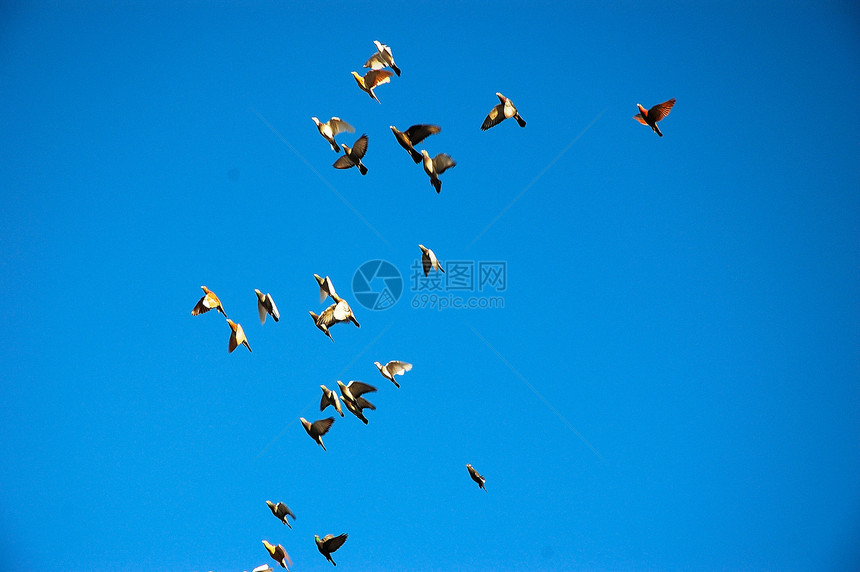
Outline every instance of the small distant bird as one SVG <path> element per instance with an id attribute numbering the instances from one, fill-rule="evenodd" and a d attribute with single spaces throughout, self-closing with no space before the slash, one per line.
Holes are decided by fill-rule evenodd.
<path id="1" fill-rule="evenodd" d="M 480 488 L 486 492 L 486 489 L 484 485 L 486 479 L 478 473 L 472 466 L 471 464 L 465 464 L 469 472 L 471 479 L 478 484 Z"/>
<path id="2" fill-rule="evenodd" d="M 390 128 L 399 143 L 410 155 L 416 164 L 422 162 L 422 155 L 414 149 L 414 145 L 416 145 L 429 136 L 441 132 L 441 127 L 435 125 L 423 124 L 410 126 L 406 131 L 400 132 L 393 124 Z"/>
<path id="3" fill-rule="evenodd" d="M 337 153 L 341 151 L 340 147 L 335 140 L 335 136 L 343 132 L 353 133 L 355 130 L 351 125 L 337 117 L 333 117 L 328 121 L 323 123 L 316 117 L 311 117 L 322 136 L 331 146 L 333 150 Z"/>
<path id="4" fill-rule="evenodd" d="M 325 447 L 321 437 L 327 433 L 334 422 L 334 418 L 330 417 L 325 419 L 321 419 L 311 423 L 303 417 L 299 417 L 304 428 L 310 437 L 321 447 L 326 451 Z"/>
<path id="5" fill-rule="evenodd" d="M 204 292 L 203 297 L 199 300 L 190 313 L 194 316 L 207 312 L 212 309 L 216 309 L 226 317 L 227 316 L 219 299 L 215 293 L 210 290 L 205 286 L 200 286 Z"/>
<path id="6" fill-rule="evenodd" d="M 236 323 L 229 319 L 226 320 L 231 329 L 231 333 L 228 344 L 228 353 L 232 353 L 240 344 L 245 346 L 250 352 L 252 351 L 250 347 L 241 325 Z"/>
<path id="7" fill-rule="evenodd" d="M 521 127 L 525 127 L 526 123 L 519 114 L 512 101 L 497 91 L 496 96 L 500 99 L 500 103 L 493 107 L 485 119 L 480 130 L 488 130 L 506 119 L 513 117 Z"/>
<path id="8" fill-rule="evenodd" d="M 676 101 L 674 98 L 654 106 L 647 111 L 641 104 L 637 103 L 639 113 L 632 117 L 642 124 L 650 126 L 658 136 L 662 137 L 663 135 L 656 124 L 667 116 L 670 112 Z"/>
<path id="9" fill-rule="evenodd" d="M 333 167 L 339 169 L 347 169 L 357 165 L 359 171 L 362 175 L 366 175 L 368 170 L 366 166 L 362 163 L 362 159 L 366 153 L 368 144 L 368 137 L 364 133 L 355 143 L 353 147 L 351 148 L 345 144 L 341 144 L 345 154 L 333 163 Z"/>
<path id="10" fill-rule="evenodd" d="M 332 296 L 336 303 L 333 314 L 333 317 L 336 322 L 344 322 L 349 321 L 353 323 L 356 327 L 360 328 L 360 324 L 355 317 L 349 305 L 345 300 L 341 298 L 334 292 Z"/>
<path id="11" fill-rule="evenodd" d="M 328 307 L 319 315 L 310 310 L 309 313 L 313 320 L 317 328 L 321 331 L 334 342 L 333 338 L 330 333 L 329 327 L 337 323 L 333 315 L 337 304 L 333 304 Z"/>
<path id="12" fill-rule="evenodd" d="M 319 385 L 323 393 L 320 403 L 320 411 L 324 411 L 326 407 L 331 406 L 339 413 L 341 417 L 345 417 L 341 407 L 341 403 L 336 392 L 327 388 L 325 385 Z"/>
<path id="13" fill-rule="evenodd" d="M 441 182 L 438 177 L 449 168 L 456 166 L 456 162 L 448 154 L 440 153 L 431 159 L 427 151 L 422 149 L 421 153 L 423 157 L 423 165 L 425 172 L 430 178 L 431 183 L 435 189 L 437 193 L 441 193 Z"/>
<path id="14" fill-rule="evenodd" d="M 369 385 L 358 381 L 351 381 L 347 386 L 339 380 L 337 382 L 341 392 L 343 402 L 347 409 L 357 417 L 365 424 L 369 423 L 363 413 L 363 409 L 368 409 L 375 410 L 376 408 L 373 404 L 363 397 L 363 394 L 377 391 L 375 387 Z"/>
<path id="15" fill-rule="evenodd" d="M 314 278 L 315 278 L 319 286 L 320 292 L 320 302 L 323 302 L 327 297 L 331 296 L 336 295 L 332 282 L 328 276 L 323 278 L 316 274 L 314 274 Z"/>
<path id="16" fill-rule="evenodd" d="M 378 51 L 368 59 L 363 66 L 364 68 L 379 69 L 390 67 L 398 77 L 401 75 L 401 71 L 395 64 L 393 56 L 390 47 L 374 39 L 374 43 L 376 46 Z"/>
<path id="17" fill-rule="evenodd" d="M 445 273 L 434 252 L 430 249 L 420 244 L 418 245 L 422 252 L 422 265 L 425 276 L 428 276 L 431 269 L 435 269 L 443 273 Z"/>
<path id="18" fill-rule="evenodd" d="M 331 557 L 331 554 L 337 550 L 344 544 L 347 539 L 348 535 L 345 533 L 335 537 L 336 536 L 330 534 L 321 539 L 318 535 L 315 535 L 315 539 L 319 552 L 331 563 L 336 566 L 336 564 Z"/>
<path id="19" fill-rule="evenodd" d="M 259 289 L 254 289 L 257 297 L 258 311 L 261 325 L 265 323 L 267 315 L 271 315 L 274 321 L 279 321 L 279 312 L 270 293 L 263 294 Z"/>
<path id="20" fill-rule="evenodd" d="M 397 388 L 401 388 L 399 384 L 395 379 L 394 375 L 402 375 L 406 372 L 412 370 L 412 364 L 405 362 L 393 360 L 383 365 L 380 362 L 376 361 L 374 363 L 384 377 L 392 381 Z"/>
<path id="21" fill-rule="evenodd" d="M 391 71 L 381 70 L 369 70 L 363 77 L 354 71 L 351 72 L 359 87 L 369 95 L 373 99 L 380 103 L 380 102 L 374 92 L 374 88 L 380 85 L 390 82 L 390 78 L 393 74 Z"/>
<path id="22" fill-rule="evenodd" d="M 289 570 L 287 563 L 292 566 L 292 562 L 288 554 L 282 545 L 274 546 L 264 539 L 262 542 L 272 558 L 284 568 Z"/>
<path id="23" fill-rule="evenodd" d="M 282 521 L 282 523 L 286 525 L 290 528 L 292 528 L 287 517 L 290 516 L 295 520 L 296 518 L 295 514 L 283 502 L 273 503 L 267 499 L 266 503 L 275 517 Z"/>
<path id="24" fill-rule="evenodd" d="M 272 572 L 273 570 L 269 565 L 265 564 L 258 566 L 253 569 L 252 572 Z"/>

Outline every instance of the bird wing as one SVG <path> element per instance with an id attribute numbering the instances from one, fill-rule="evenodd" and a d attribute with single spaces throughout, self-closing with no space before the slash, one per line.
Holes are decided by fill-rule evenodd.
<path id="1" fill-rule="evenodd" d="M 372 70 L 366 73 L 364 77 L 365 86 L 369 89 L 371 89 L 379 85 L 390 82 L 390 78 L 394 73 L 387 70 L 380 69 L 378 70 Z"/>
<path id="2" fill-rule="evenodd" d="M 330 405 L 334 404 L 333 403 L 329 398 L 328 394 L 324 391 L 321 397 L 320 406 L 320 411 L 324 411 L 324 409 Z"/>
<path id="3" fill-rule="evenodd" d="M 405 362 L 394 360 L 387 363 L 385 367 L 392 376 L 400 374 L 401 375 L 408 371 L 412 370 L 412 364 Z"/>
<path id="4" fill-rule="evenodd" d="M 481 127 L 481 130 L 486 130 L 496 125 L 505 119 L 503 111 L 504 105 L 499 103 L 498 105 L 494 106 L 485 119 Z"/>
<path id="5" fill-rule="evenodd" d="M 207 299 L 205 294 L 198 302 L 192 310 L 192 315 L 198 315 L 209 311 L 211 308 L 205 305 L 204 302 Z"/>
<path id="6" fill-rule="evenodd" d="M 263 303 L 263 301 L 258 298 L 257 303 L 258 301 L 258 313 L 261 325 L 265 323 L 268 314 L 266 309 Z"/>
<path id="7" fill-rule="evenodd" d="M 647 123 L 645 119 L 642 115 L 641 113 L 637 113 L 637 114 L 633 116 L 633 118 L 643 125 L 647 125 Z"/>
<path id="8" fill-rule="evenodd" d="M 347 132 L 351 133 L 354 132 L 354 127 L 337 117 L 332 117 L 329 122 L 329 125 L 333 136 L 343 132 Z"/>
<path id="9" fill-rule="evenodd" d="M 412 126 L 404 132 L 412 144 L 415 145 L 419 143 L 429 136 L 441 132 L 441 127 L 435 125 L 421 124 Z"/>
<path id="10" fill-rule="evenodd" d="M 269 312 L 272 316 L 275 321 L 278 321 L 280 317 L 279 312 L 271 295 L 271 294 L 267 293 L 265 297 L 268 308 L 267 308 Z"/>
<path id="11" fill-rule="evenodd" d="M 239 343 L 237 340 L 237 335 L 235 331 L 231 331 L 231 333 L 228 344 L 228 353 L 232 352 L 238 347 Z"/>
<path id="12" fill-rule="evenodd" d="M 333 552 L 340 548 L 344 544 L 347 539 L 348 535 L 345 533 L 335 537 L 332 535 L 327 535 L 323 540 L 324 545 L 324 549 L 328 552 Z"/>
<path id="13" fill-rule="evenodd" d="M 387 66 L 387 65 L 383 60 L 381 53 L 378 52 L 373 55 L 364 63 L 363 68 L 370 68 L 373 70 L 378 70 L 383 68 Z"/>
<path id="14" fill-rule="evenodd" d="M 434 170 L 435 170 L 437 174 L 441 174 L 449 168 L 456 166 L 456 163 L 448 154 L 442 153 L 436 155 L 433 159 Z"/>
<path id="15" fill-rule="evenodd" d="M 334 418 L 330 416 L 329 418 L 318 420 L 311 424 L 311 431 L 318 436 L 322 436 L 326 434 L 334 422 Z"/>
<path id="16" fill-rule="evenodd" d="M 333 167 L 339 169 L 345 169 L 350 168 L 354 166 L 354 162 L 350 158 L 348 155 L 343 155 L 337 160 L 333 163 Z"/>
<path id="17" fill-rule="evenodd" d="M 426 253 L 422 253 L 422 265 L 425 276 L 428 275 L 432 265 L 430 258 Z"/>
<path id="18" fill-rule="evenodd" d="M 356 398 L 366 393 L 372 392 L 376 392 L 378 390 L 375 387 L 360 381 L 351 381 L 347 386 L 351 393 Z"/>
<path id="19" fill-rule="evenodd" d="M 341 299 L 337 303 L 334 308 L 333 312 L 333 316 L 334 320 L 339 321 L 343 321 L 348 320 L 351 313 L 351 309 L 348 304 L 345 300 Z"/>
<path id="20" fill-rule="evenodd" d="M 317 323 L 321 323 L 327 327 L 331 326 L 336 322 L 334 318 L 334 312 L 337 304 L 332 304 L 323 311 L 317 319 Z"/>
<path id="21" fill-rule="evenodd" d="M 363 134 L 355 143 L 352 149 L 352 154 L 360 160 L 365 154 L 367 150 L 368 144 L 368 138 L 366 134 Z"/>
<path id="22" fill-rule="evenodd" d="M 675 103 L 675 98 L 674 98 L 654 106 L 648 111 L 648 118 L 653 120 L 655 123 L 666 117 L 670 112 Z"/>
<path id="23" fill-rule="evenodd" d="M 283 508 L 283 512 L 285 516 L 291 516 L 295 521 L 296 517 L 295 515 L 288 506 L 283 503 L 279 503 Z"/>
<path id="24" fill-rule="evenodd" d="M 376 408 L 373 404 L 363 397 L 357 396 L 355 399 L 355 405 L 360 409 L 367 409 L 376 410 Z"/>

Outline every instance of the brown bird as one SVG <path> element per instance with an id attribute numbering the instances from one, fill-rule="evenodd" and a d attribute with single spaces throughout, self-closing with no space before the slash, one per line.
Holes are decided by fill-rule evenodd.
<path id="1" fill-rule="evenodd" d="M 327 451 L 322 441 L 322 436 L 327 433 L 334 422 L 334 418 L 330 417 L 325 419 L 318 420 L 312 423 L 308 422 L 304 417 L 300 417 L 300 420 L 304 428 L 310 437 L 325 451 Z"/>
<path id="2" fill-rule="evenodd" d="M 317 328 L 321 331 L 334 342 L 333 338 L 330 333 L 329 327 L 337 323 L 333 315 L 336 304 L 333 304 L 328 307 L 319 315 L 310 310 L 309 313 L 313 320 Z"/>
<path id="3" fill-rule="evenodd" d="M 481 489 L 483 489 L 486 493 L 486 489 L 484 485 L 485 481 L 485 478 L 479 474 L 472 466 L 471 464 L 467 464 L 466 466 L 473 481 L 477 483 Z"/>
<path id="4" fill-rule="evenodd" d="M 190 313 L 194 316 L 207 312 L 212 309 L 216 309 L 226 317 L 227 316 L 219 299 L 215 293 L 210 290 L 205 286 L 201 286 L 204 292 L 203 296 L 197 303 Z"/>
<path id="5" fill-rule="evenodd" d="M 380 85 L 390 82 L 390 77 L 394 74 L 390 71 L 384 70 L 369 70 L 363 77 L 354 71 L 351 72 L 359 87 L 369 95 L 373 99 L 380 103 L 380 102 L 374 92 L 374 88 Z"/>
<path id="6" fill-rule="evenodd" d="M 250 347 L 241 325 L 236 323 L 229 319 L 226 320 L 231 329 L 231 333 L 228 344 L 228 353 L 232 353 L 240 344 L 245 346 L 250 352 L 252 351 Z"/>
<path id="7" fill-rule="evenodd" d="M 320 403 L 320 412 L 324 411 L 326 407 L 331 406 L 339 413 L 341 417 L 345 417 L 341 407 L 341 403 L 336 392 L 329 389 L 324 385 L 319 385 L 323 393 Z"/>
<path id="8" fill-rule="evenodd" d="M 261 325 L 265 323 L 267 315 L 271 315 L 274 321 L 279 321 L 279 312 L 270 293 L 263 294 L 259 289 L 255 289 L 255 293 L 257 297 L 258 307 L 258 313 Z"/>
<path id="9" fill-rule="evenodd" d="M 662 137 L 663 135 L 659 128 L 657 127 L 657 123 L 666 117 L 670 112 L 677 99 L 673 98 L 665 102 L 658 104 L 647 110 L 640 104 L 636 103 L 640 112 L 632 117 L 642 124 L 650 126 L 658 136 Z"/>
<path id="10" fill-rule="evenodd" d="M 275 517 L 282 521 L 282 523 L 286 525 L 290 528 L 292 528 L 287 517 L 290 516 L 295 520 L 296 518 L 295 514 L 283 502 L 273 503 L 267 499 L 266 503 Z"/>
<path id="11" fill-rule="evenodd" d="M 333 117 L 328 121 L 323 123 L 316 117 L 311 117 L 323 137 L 331 146 L 334 151 L 338 153 L 342 150 L 335 140 L 335 136 L 343 132 L 353 133 L 355 130 L 351 125 L 337 117 Z"/>
<path id="12" fill-rule="evenodd" d="M 369 423 L 363 413 L 363 409 L 368 409 L 375 410 L 376 408 L 373 404 L 363 397 L 363 394 L 378 391 L 374 386 L 358 381 L 350 381 L 348 385 L 343 384 L 339 379 L 337 383 L 340 389 L 342 397 L 342 401 L 349 411 L 361 420 L 365 424 Z"/>
<path id="13" fill-rule="evenodd" d="M 420 244 L 418 245 L 422 252 L 422 265 L 425 276 L 428 276 L 431 269 L 435 269 L 443 273 L 445 273 L 434 252 L 430 249 Z"/>
<path id="14" fill-rule="evenodd" d="M 282 567 L 289 570 L 287 563 L 292 566 L 292 562 L 288 554 L 282 545 L 274 546 L 264 539 L 262 542 L 270 555 Z"/>
<path id="15" fill-rule="evenodd" d="M 367 60 L 363 66 L 364 68 L 379 69 L 390 67 L 398 77 L 401 75 L 401 71 L 396 65 L 390 47 L 376 40 L 373 41 L 377 48 L 377 53 L 373 55 Z"/>
<path id="16" fill-rule="evenodd" d="M 512 101 L 497 91 L 496 96 L 500 99 L 500 103 L 493 107 L 485 119 L 480 130 L 488 130 L 506 119 L 513 117 L 521 127 L 525 127 L 526 123 L 519 114 Z"/>
<path id="17" fill-rule="evenodd" d="M 368 170 L 366 166 L 362 163 L 362 159 L 366 153 L 368 144 L 368 137 L 364 133 L 355 143 L 353 147 L 351 148 L 345 144 L 341 144 L 345 154 L 333 163 L 333 167 L 339 169 L 347 169 L 357 165 L 359 171 L 362 175 L 366 175 Z"/>
<path id="18" fill-rule="evenodd" d="M 331 563 L 336 566 L 336 564 L 331 557 L 331 554 L 340 548 L 345 542 L 347 540 L 348 534 L 344 533 L 336 537 L 330 534 L 321 539 L 318 535 L 315 535 L 315 539 L 319 552 Z"/>
<path id="19" fill-rule="evenodd" d="M 400 132 L 393 124 L 390 128 L 399 143 L 410 155 L 416 164 L 422 162 L 422 155 L 414 149 L 414 145 L 416 145 L 429 136 L 440 132 L 441 128 L 435 125 L 421 124 L 410 126 L 406 131 Z"/>
<path id="20" fill-rule="evenodd" d="M 422 150 L 421 153 L 423 157 L 423 165 L 425 172 L 430 177 L 430 181 L 437 193 L 441 193 L 441 182 L 438 177 L 449 168 L 456 166 L 456 162 L 448 154 L 440 153 L 431 159 L 426 150 Z"/>
<path id="21" fill-rule="evenodd" d="M 399 384 L 395 379 L 394 375 L 402 375 L 406 372 L 412 370 L 412 364 L 405 362 L 394 360 L 383 365 L 377 361 L 374 363 L 384 377 L 392 382 L 397 388 L 401 388 Z"/>
<path id="22" fill-rule="evenodd" d="M 336 293 L 334 288 L 332 282 L 328 276 L 324 278 L 314 273 L 314 277 L 317 282 L 319 286 L 320 292 L 320 302 L 323 302 L 327 297 L 331 296 Z"/>

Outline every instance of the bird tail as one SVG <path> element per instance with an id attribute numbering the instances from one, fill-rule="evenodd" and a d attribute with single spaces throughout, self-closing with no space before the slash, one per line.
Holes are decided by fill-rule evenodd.
<path id="1" fill-rule="evenodd" d="M 399 383 L 393 379 L 392 380 L 392 381 L 397 388 L 399 388 L 401 387 Z"/>
<path id="2" fill-rule="evenodd" d="M 441 181 L 438 179 L 431 181 L 437 193 L 437 194 L 441 192 Z"/>
<path id="3" fill-rule="evenodd" d="M 361 163 L 359 163 L 358 166 L 358 168 L 360 172 L 362 175 L 366 175 L 368 171 L 367 167 L 365 166 Z"/>
<path id="4" fill-rule="evenodd" d="M 401 70 L 396 65 L 392 63 L 390 67 L 395 73 L 398 77 L 401 75 Z"/>
<path id="5" fill-rule="evenodd" d="M 360 328 L 360 324 L 359 323 L 355 318 L 354 316 L 350 316 L 350 320 L 354 323 L 356 327 Z"/>
<path id="6" fill-rule="evenodd" d="M 422 155 L 415 150 L 414 151 L 414 148 L 409 150 L 410 153 L 413 160 L 416 164 L 420 163 L 422 160 Z"/>
<path id="7" fill-rule="evenodd" d="M 653 126 L 653 128 L 656 134 L 661 137 L 664 135 L 662 133 L 656 125 Z"/>
<path id="8" fill-rule="evenodd" d="M 339 154 L 341 152 L 341 148 L 339 146 L 336 142 L 330 142 L 330 143 L 332 147 L 333 151 Z"/>
<path id="9" fill-rule="evenodd" d="M 519 126 L 524 128 L 526 125 L 525 119 L 524 121 L 518 113 L 514 117 L 517 122 Z"/>

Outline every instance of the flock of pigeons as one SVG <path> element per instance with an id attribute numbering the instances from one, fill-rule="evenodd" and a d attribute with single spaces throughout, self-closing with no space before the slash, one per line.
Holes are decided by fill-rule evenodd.
<path id="1" fill-rule="evenodd" d="M 399 144 L 408 152 L 415 163 L 423 162 L 423 167 L 437 193 L 441 192 L 440 174 L 457 164 L 448 154 L 440 153 L 431 158 L 426 150 L 417 151 L 414 147 L 427 137 L 440 132 L 441 128 L 435 125 L 416 124 L 403 131 L 390 127 Z M 366 134 L 359 137 L 351 147 L 336 142 L 335 137 L 340 133 L 356 131 L 351 125 L 336 116 L 323 123 L 316 116 L 312 118 L 321 135 L 340 156 L 332 166 L 338 169 L 356 167 L 363 176 L 369 171 L 362 161 L 367 151 L 368 139 Z M 365 424 L 369 422 L 363 413 L 364 409 L 376 410 L 375 406 L 363 396 L 368 393 L 377 392 L 377 388 L 361 381 L 351 381 L 347 384 L 337 380 L 340 395 L 321 384 L 320 412 L 330 406 L 343 418 L 343 406 Z M 334 342 L 329 329 L 336 324 L 350 322 L 361 328 L 347 301 L 338 295 L 330 278 L 313 274 L 319 287 L 320 303 L 331 297 L 333 302 L 320 313 L 309 312 L 315 326 Z M 389 82 L 392 75 L 400 76 L 401 70 L 396 65 L 390 47 L 374 40 L 377 51 L 363 65 L 370 70 L 362 76 L 353 70 L 352 75 L 361 89 L 379 103 L 374 88 Z M 231 330 L 227 352 L 233 352 L 240 344 L 252 351 L 241 325 L 229 319 L 218 296 L 204 285 L 204 294 L 190 312 L 195 316 L 215 309 L 224 316 Z M 512 117 L 523 128 L 526 124 L 511 100 L 500 93 L 495 93 L 501 102 L 494 106 L 481 125 L 481 130 L 487 130 Z M 659 137 L 664 136 L 656 124 L 669 114 L 675 102 L 673 98 L 648 109 L 637 103 L 638 113 L 632 117 L 643 125 L 650 126 Z M 335 418 L 329 417 L 311 422 L 301 416 L 300 421 L 308 435 L 325 451 L 322 438 L 334 424 Z M 315 536 L 315 542 L 320 553 L 336 567 L 332 554 L 346 542 L 348 534 Z M 412 370 L 412 364 L 393 359 L 385 364 L 374 362 L 381 375 L 400 389 L 396 377 Z M 269 315 L 277 322 L 280 316 L 271 294 L 255 289 L 260 324 L 264 324 Z M 422 265 L 425 276 L 432 270 L 445 273 L 433 250 L 419 244 L 422 255 Z M 261 540 L 270 556 L 282 567 L 287 569 L 292 562 L 284 547 Z M 275 517 L 291 528 L 289 517 L 295 520 L 295 515 L 284 502 L 273 503 L 267 499 L 267 505 Z M 471 479 L 486 492 L 485 479 L 468 463 L 467 469 Z M 253 572 L 271 571 L 267 564 L 255 568 Z"/>

